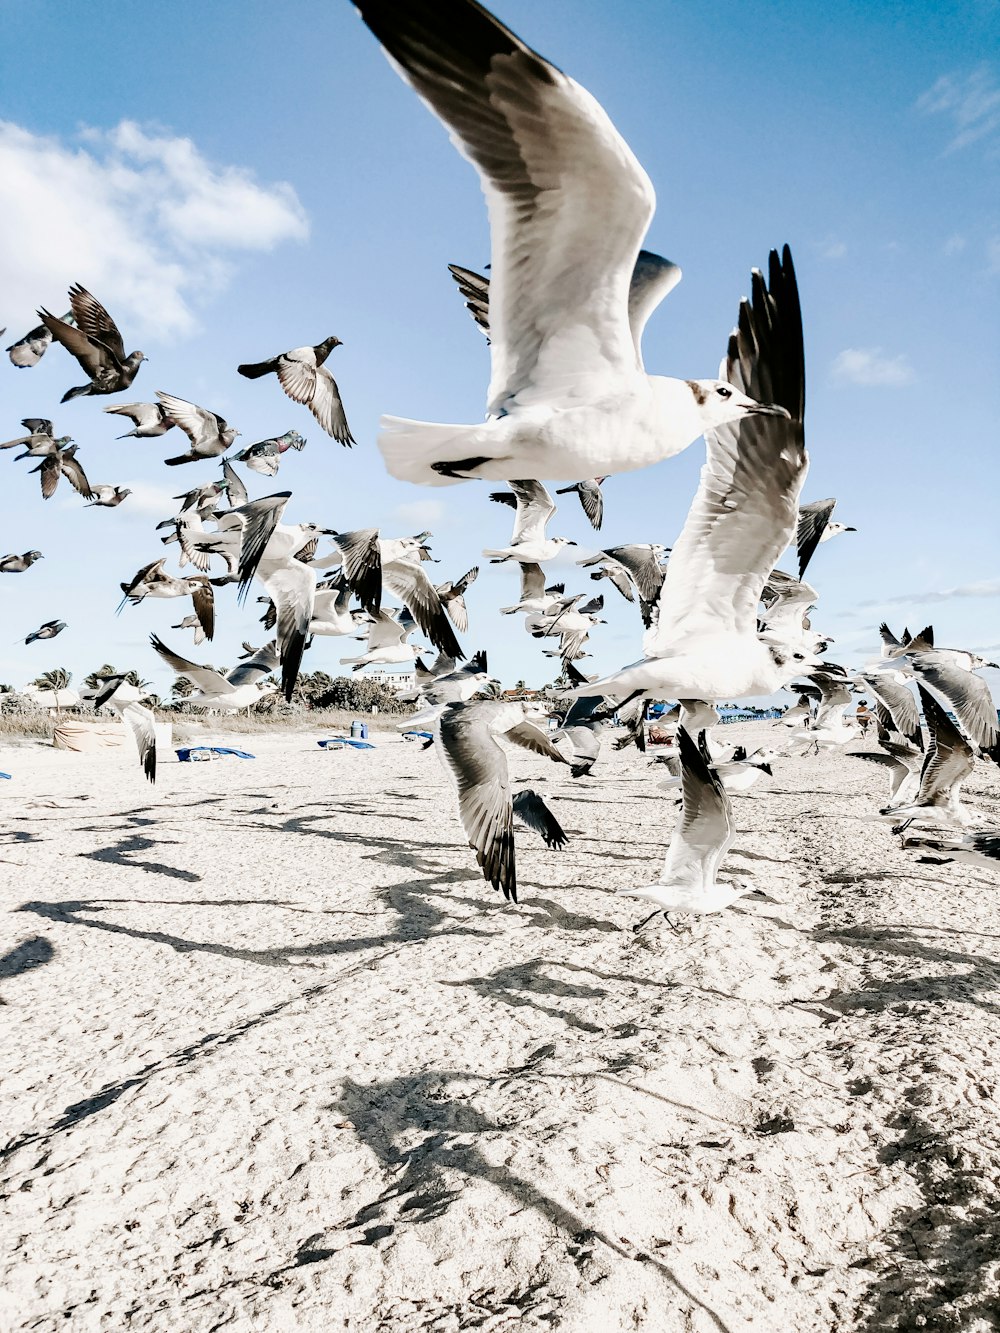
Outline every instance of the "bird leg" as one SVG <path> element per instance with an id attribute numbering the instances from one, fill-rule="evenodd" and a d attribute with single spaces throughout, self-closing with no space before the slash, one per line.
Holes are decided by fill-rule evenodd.
<path id="1" fill-rule="evenodd" d="M 656 909 L 639 923 L 631 928 L 636 935 L 645 928 L 644 927 L 658 915 L 659 915 L 662 909 Z M 669 921 L 664 911 L 663 916 Z"/>

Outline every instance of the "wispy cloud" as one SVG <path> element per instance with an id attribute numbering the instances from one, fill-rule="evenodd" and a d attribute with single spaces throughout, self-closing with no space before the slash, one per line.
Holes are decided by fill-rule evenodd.
<path id="1" fill-rule="evenodd" d="M 944 602 L 964 598 L 985 598 L 1000 597 L 1000 579 L 993 579 L 964 584 L 948 589 L 906 594 L 888 598 L 859 602 L 860 607 L 884 607 L 898 605 L 915 605 Z"/>
<path id="2" fill-rule="evenodd" d="M 9 325 L 15 317 L 27 327 L 40 303 L 61 314 L 66 307 L 65 289 L 76 280 L 91 288 L 120 320 L 131 349 L 133 337 L 154 331 L 161 336 L 183 335 L 195 326 L 193 302 L 224 287 L 233 273 L 231 258 L 237 252 L 266 251 L 285 241 L 304 239 L 309 232 L 306 216 L 290 184 L 261 184 L 242 166 L 211 164 L 189 139 L 153 132 L 127 120 L 110 130 L 84 129 L 75 141 L 37 135 L 13 123 L 0 121 L 0 247 L 18 261 L 9 267 L 4 296 Z"/>
<path id="3" fill-rule="evenodd" d="M 420 527 L 440 521 L 446 515 L 446 507 L 441 501 L 433 500 L 420 500 L 398 504 L 393 511 L 395 519 L 405 526 Z"/>
<path id="4" fill-rule="evenodd" d="M 967 242 L 965 237 L 959 233 L 954 233 L 946 241 L 944 247 L 944 254 L 950 257 L 961 253 L 966 247 Z"/>
<path id="5" fill-rule="evenodd" d="M 831 367 L 831 374 L 835 379 L 869 387 L 900 387 L 911 383 L 916 375 L 905 354 L 886 355 L 880 347 L 870 348 L 848 348 L 838 354 Z"/>
<path id="6" fill-rule="evenodd" d="M 816 251 L 820 258 L 832 261 L 846 257 L 848 250 L 846 242 L 832 235 L 816 242 Z"/>
<path id="7" fill-rule="evenodd" d="M 947 147 L 948 152 L 958 151 L 982 140 L 992 138 L 1000 129 L 1000 84 L 991 66 L 984 64 L 965 74 L 951 73 L 942 76 L 916 102 L 917 111 L 930 115 L 943 115 L 952 122 L 953 136 Z"/>
<path id="8" fill-rule="evenodd" d="M 130 495 L 123 503 L 119 512 L 124 516 L 133 515 L 151 516 L 161 520 L 171 517 L 177 512 L 178 502 L 173 487 L 159 486 L 147 482 L 135 480 L 121 483 L 131 491 Z"/>

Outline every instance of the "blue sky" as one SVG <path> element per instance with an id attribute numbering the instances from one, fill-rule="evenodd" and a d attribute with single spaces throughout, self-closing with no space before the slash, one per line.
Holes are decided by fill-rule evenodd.
<path id="1" fill-rule="evenodd" d="M 441 579 L 484 565 L 470 596 L 469 650 L 485 646 L 499 675 L 540 683 L 556 674 L 536 642 L 495 612 L 516 594 L 516 572 L 479 561 L 482 547 L 506 543 L 510 519 L 477 484 L 430 491 L 389 480 L 374 443 L 380 413 L 469 422 L 483 415 L 489 353 L 452 288 L 445 264 L 488 262 L 488 230 L 477 180 L 438 124 L 393 72 L 348 3 L 137 6 L 96 27 L 90 9 L 45 2 L 7 11 L 0 70 L 0 324 L 20 337 L 40 303 L 61 314 L 69 281 L 81 281 L 109 306 L 131 347 L 147 352 L 133 396 L 150 400 L 159 388 L 220 411 L 249 443 L 295 426 L 309 442 L 272 481 L 246 473 L 251 496 L 291 488 L 288 518 L 339 528 L 379 524 L 390 536 L 431 528 Z M 648 326 L 643 349 L 649 370 L 688 377 L 714 376 L 751 269 L 787 240 L 799 271 L 807 351 L 807 438 L 812 464 L 803 499 L 839 495 L 838 518 L 860 530 L 819 549 L 809 575 L 821 594 L 813 624 L 837 638 L 830 656 L 853 666 L 877 649 L 877 623 L 936 624 L 939 643 L 1000 651 L 1000 540 L 996 522 L 1000 240 L 1000 60 L 1000 4 L 610 3 L 606 0 L 503 0 L 500 17 L 599 98 L 652 177 L 659 205 L 646 245 L 683 265 L 685 279 Z M 213 461 L 165 470 L 177 439 L 115 442 L 117 422 L 93 399 L 58 406 L 62 391 L 83 380 L 75 362 L 57 347 L 32 371 L 0 363 L 0 438 L 12 438 L 23 415 L 47 416 L 77 440 L 90 481 L 134 485 L 138 494 L 115 511 L 87 509 L 66 490 L 44 505 L 26 467 L 1 454 L 3 551 L 43 550 L 46 558 L 27 574 L 0 579 L 5 611 L 0 677 L 18 684 L 57 664 L 81 674 L 106 660 L 169 684 L 146 640 L 152 630 L 188 654 L 190 634 L 169 630 L 190 604 L 153 601 L 115 617 L 119 583 L 161 552 L 153 525 L 171 512 L 169 497 L 218 474 Z M 673 542 L 696 487 L 702 444 L 663 465 L 608 481 L 602 546 L 628 540 Z M 272 381 L 244 382 L 234 367 L 331 333 L 344 339 L 331 360 L 359 448 L 342 451 Z M 590 670 L 610 670 L 640 656 L 639 617 L 605 582 L 608 623 L 593 637 Z M 223 591 L 216 642 L 190 652 L 194 659 L 230 665 L 241 639 L 262 639 L 252 612 Z M 306 669 L 332 672 L 354 648 L 328 638 L 307 654 Z M 573 504 L 556 514 L 549 532 L 598 545 Z M 59 616 L 70 626 L 53 644 L 13 645 L 40 622 Z M 553 565 L 573 590 L 596 589 L 579 571 Z"/>

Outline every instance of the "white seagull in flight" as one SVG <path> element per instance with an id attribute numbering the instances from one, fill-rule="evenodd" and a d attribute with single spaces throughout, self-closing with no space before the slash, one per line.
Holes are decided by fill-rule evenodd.
<path id="1" fill-rule="evenodd" d="M 761 404 L 721 379 L 690 381 L 646 374 L 634 329 L 676 278 L 675 271 L 648 293 L 649 305 L 638 318 L 630 308 L 630 292 L 640 247 L 654 213 L 655 195 L 649 178 L 600 105 L 587 91 L 540 56 L 473 0 L 355 0 L 359 13 L 402 75 L 450 131 L 458 149 L 478 168 L 491 225 L 491 274 L 488 315 L 492 372 L 485 422 L 473 425 L 438 424 L 386 417 L 378 443 L 389 471 L 395 478 L 439 486 L 471 478 L 576 480 L 642 468 L 681 452 L 705 431 L 759 413 L 786 416 L 785 408 Z"/>

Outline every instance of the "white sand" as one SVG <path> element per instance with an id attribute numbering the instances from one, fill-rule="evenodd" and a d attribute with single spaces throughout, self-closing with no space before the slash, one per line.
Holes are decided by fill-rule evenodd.
<path id="1" fill-rule="evenodd" d="M 478 878 L 435 756 L 391 739 L 367 755 L 324 754 L 303 735 L 248 739 L 257 761 L 162 766 L 155 791 L 119 753 L 86 758 L 28 746 L 0 751 L 2 821 L 3 1233 L 0 1329 L 307 1330 L 787 1330 L 984 1329 L 998 1327 L 1000 1000 L 996 881 L 968 868 L 922 866 L 898 851 L 884 826 L 859 821 L 884 801 L 882 773 L 846 756 L 786 761 L 735 807 L 741 834 L 729 867 L 753 873 L 782 906 L 747 904 L 679 935 L 662 925 L 632 936 L 645 904 L 616 899 L 613 889 L 654 879 L 672 823 L 672 808 L 635 752 L 603 758 L 593 779 L 572 783 L 543 761 L 519 753 L 514 770 L 559 799 L 558 817 L 577 834 L 562 855 L 519 833 L 520 908 L 509 908 Z M 1000 784 L 983 769 L 968 786 L 979 808 L 997 812 Z"/>

